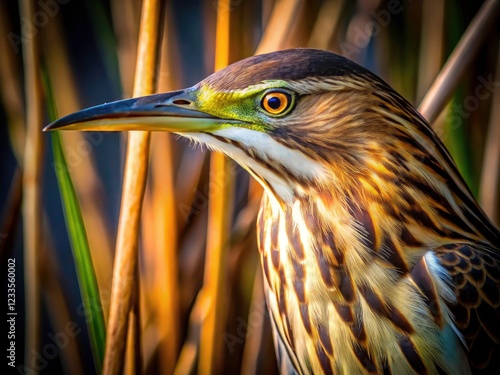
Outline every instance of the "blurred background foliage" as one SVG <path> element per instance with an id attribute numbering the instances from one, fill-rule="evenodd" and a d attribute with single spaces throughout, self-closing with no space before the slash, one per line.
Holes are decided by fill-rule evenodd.
<path id="1" fill-rule="evenodd" d="M 36 40 L 39 50 L 38 65 L 46 78 L 42 98 L 44 116 L 40 128 L 51 120 L 50 102 L 61 116 L 85 107 L 132 96 L 141 10 L 141 0 L 36 0 L 32 18 L 21 16 L 18 2 L 0 1 L 0 208 L 0 253 L 2 281 L 7 279 L 7 258 L 16 260 L 16 363 L 44 374 L 93 374 L 99 367 L 92 354 L 96 344 L 88 334 L 92 316 L 83 304 L 79 283 L 56 177 L 57 166 L 52 151 L 55 139 L 43 134 L 44 151 L 40 156 L 41 238 L 37 258 L 38 275 L 33 282 L 26 273 L 25 247 L 27 232 L 22 223 L 23 172 L 27 131 L 26 67 L 23 63 L 23 48 Z M 146 374 L 184 374 L 209 371 L 197 363 L 205 345 L 200 338 L 207 309 L 214 309 L 224 328 L 211 334 L 217 350 L 211 350 L 211 373 L 277 373 L 262 285 L 254 225 L 262 190 L 235 163 L 228 164 L 231 181 L 224 175 L 209 178 L 210 153 L 168 134 L 152 133 L 149 172 L 142 214 L 139 250 L 138 304 L 140 313 L 139 357 L 129 347 L 123 360 L 125 373 L 134 373 L 134 360 Z M 214 72 L 217 22 L 229 17 L 229 62 L 260 52 L 295 47 L 323 48 L 342 54 L 376 72 L 417 107 L 483 2 L 442 0 L 403 1 L 391 0 L 171 0 L 165 2 L 160 62 L 157 72 L 152 71 L 159 92 L 188 87 Z M 497 13 L 495 23 L 463 76 L 450 77 L 459 84 L 447 107 L 432 125 L 450 150 L 473 193 L 494 222 L 499 224 L 500 107 L 499 26 Z M 99 293 L 87 298 L 100 301 L 105 324 L 108 319 L 114 253 L 119 214 L 127 134 L 63 132 L 59 135 L 69 171 L 83 219 Z M 227 208 L 230 221 L 223 271 L 225 277 L 222 302 L 213 307 L 204 296 L 210 266 L 205 263 L 205 249 L 212 233 L 206 229 L 210 219 L 209 202 L 228 183 L 232 184 Z M 23 354 L 26 336 L 24 320 L 29 315 L 40 323 L 40 331 L 29 359 Z M 40 304 L 32 316 L 24 301 L 26 283 L 37 283 Z"/>

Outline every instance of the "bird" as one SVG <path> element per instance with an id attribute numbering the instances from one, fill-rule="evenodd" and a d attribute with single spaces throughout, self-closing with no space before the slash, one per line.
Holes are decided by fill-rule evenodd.
<path id="1" fill-rule="evenodd" d="M 500 371 L 500 233 L 475 200 L 448 151 L 422 115 L 405 99 L 374 73 L 346 58 L 328 51 L 300 48 L 252 56 L 228 66 L 187 89 L 122 100 L 93 107 L 68 115 L 47 126 L 45 130 L 78 130 L 111 131 L 140 130 L 172 132 L 225 154 L 246 169 L 263 187 L 264 192 L 257 220 L 257 234 L 267 302 L 280 374 L 492 374 Z"/>

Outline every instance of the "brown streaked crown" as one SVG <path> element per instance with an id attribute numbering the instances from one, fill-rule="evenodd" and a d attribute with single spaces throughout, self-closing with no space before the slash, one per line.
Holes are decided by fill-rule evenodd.
<path id="1" fill-rule="evenodd" d="M 386 85 L 381 79 L 365 68 L 344 57 L 331 52 L 313 49 L 300 48 L 278 51 L 250 57 L 235 63 L 220 71 L 215 73 L 203 80 L 201 84 L 206 84 L 216 90 L 232 90 L 243 89 L 251 85 L 257 84 L 263 81 L 279 79 L 288 81 L 292 81 L 315 77 L 339 77 L 349 75 L 367 75 L 371 78 Z"/>

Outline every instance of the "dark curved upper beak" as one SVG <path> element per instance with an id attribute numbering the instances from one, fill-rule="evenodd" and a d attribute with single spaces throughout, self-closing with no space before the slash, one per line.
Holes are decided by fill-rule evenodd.
<path id="1" fill-rule="evenodd" d="M 240 123 L 239 121 L 220 118 L 197 110 L 195 102 L 195 90 L 190 89 L 122 100 L 95 106 L 66 116 L 57 120 L 44 128 L 44 131 L 57 130 L 113 131 L 135 130 L 181 132 L 199 132 L 216 130 L 224 124 Z"/>

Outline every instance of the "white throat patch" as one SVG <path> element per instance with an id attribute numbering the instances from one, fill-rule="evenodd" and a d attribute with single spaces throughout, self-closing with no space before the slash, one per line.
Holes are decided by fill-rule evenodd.
<path id="1" fill-rule="evenodd" d="M 273 139 L 268 135 L 258 131 L 237 127 L 229 127 L 212 132 L 214 135 L 237 142 L 259 156 L 259 158 L 267 163 L 275 165 L 278 170 L 281 165 L 288 173 L 295 174 L 303 179 L 320 180 L 326 178 L 327 174 L 323 166 L 296 150 L 289 148 Z M 178 134 L 206 144 L 208 147 L 225 153 L 245 168 L 258 180 L 264 179 L 285 202 L 290 203 L 293 201 L 294 191 L 291 183 L 278 174 L 268 168 L 264 165 L 252 158 L 244 151 L 238 147 L 218 140 L 205 133 L 178 133 Z"/>

